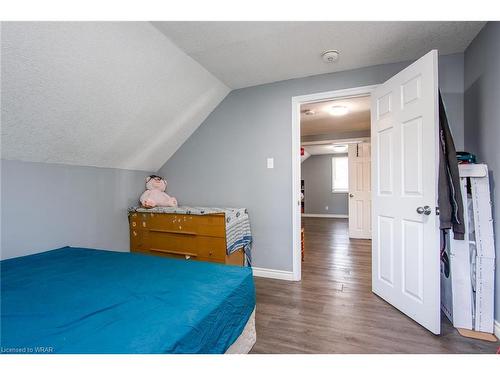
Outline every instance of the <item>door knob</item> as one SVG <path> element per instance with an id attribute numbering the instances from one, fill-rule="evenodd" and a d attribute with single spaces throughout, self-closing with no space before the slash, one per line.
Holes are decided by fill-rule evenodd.
<path id="1" fill-rule="evenodd" d="M 352 198 L 353 196 L 354 198 L 354 194 L 350 193 L 349 196 L 350 197 Z"/>
<path id="2" fill-rule="evenodd" d="M 417 211 L 418 214 L 430 215 L 431 213 L 431 208 L 429 206 L 425 206 L 423 207 L 417 207 L 416 211 Z"/>

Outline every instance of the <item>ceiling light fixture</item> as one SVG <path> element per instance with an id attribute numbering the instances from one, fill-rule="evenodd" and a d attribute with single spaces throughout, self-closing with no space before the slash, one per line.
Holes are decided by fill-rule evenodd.
<path id="1" fill-rule="evenodd" d="M 304 111 L 304 114 L 309 116 L 314 115 L 317 113 L 314 110 L 308 109 Z"/>
<path id="2" fill-rule="evenodd" d="M 326 63 L 333 63 L 337 61 L 339 57 L 339 53 L 340 54 L 338 50 L 325 50 L 321 55 L 322 60 Z"/>
<path id="3" fill-rule="evenodd" d="M 347 107 L 345 106 L 332 106 L 331 108 L 330 106 L 329 113 L 333 116 L 342 116 L 346 115 L 349 111 Z"/>

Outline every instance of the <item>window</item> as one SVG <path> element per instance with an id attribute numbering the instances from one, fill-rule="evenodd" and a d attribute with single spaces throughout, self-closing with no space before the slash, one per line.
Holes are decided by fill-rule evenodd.
<path id="1" fill-rule="evenodd" d="M 348 192 L 348 156 L 333 156 L 332 159 L 332 192 Z"/>

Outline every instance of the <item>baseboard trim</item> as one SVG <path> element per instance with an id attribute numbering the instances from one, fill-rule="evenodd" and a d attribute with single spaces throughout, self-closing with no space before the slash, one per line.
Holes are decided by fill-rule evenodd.
<path id="1" fill-rule="evenodd" d="M 301 214 L 302 217 L 308 217 L 325 218 L 348 218 L 348 215 L 338 214 Z"/>
<path id="2" fill-rule="evenodd" d="M 499 340 L 500 338 L 500 322 L 496 320 L 494 322 L 494 334 Z"/>
<path id="3" fill-rule="evenodd" d="M 291 271 L 287 271 L 270 269 L 257 267 L 252 267 L 253 273 L 254 276 L 259 277 L 269 278 L 276 279 L 284 280 L 293 281 L 293 272 Z"/>

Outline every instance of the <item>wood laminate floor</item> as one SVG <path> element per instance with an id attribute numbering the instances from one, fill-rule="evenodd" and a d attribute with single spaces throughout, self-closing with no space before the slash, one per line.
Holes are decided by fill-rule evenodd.
<path id="1" fill-rule="evenodd" d="M 435 336 L 371 292 L 371 240 L 350 240 L 348 236 L 348 224 L 347 219 L 304 218 L 306 256 L 302 266 L 302 282 L 292 282 L 255 277 L 257 297 L 256 319 L 257 341 L 251 353 L 495 353 L 500 344 L 464 338 L 458 334 L 444 316 L 442 320 L 442 335 Z"/>

